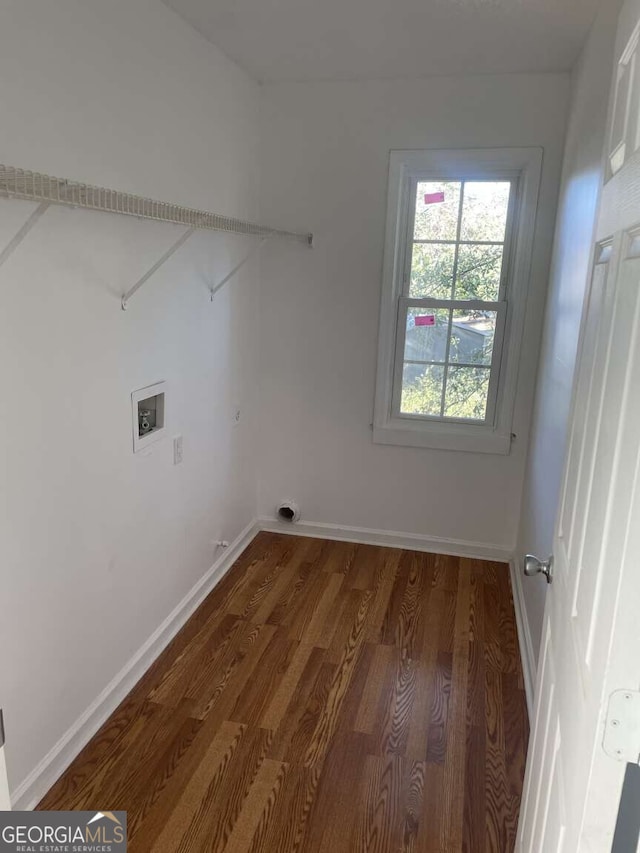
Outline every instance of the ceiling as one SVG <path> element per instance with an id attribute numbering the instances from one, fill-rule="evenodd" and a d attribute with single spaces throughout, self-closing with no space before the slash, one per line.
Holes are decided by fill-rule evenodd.
<path id="1" fill-rule="evenodd" d="M 473 73 L 497 73 L 557 71 L 572 68 L 595 15 L 599 0 L 163 0 L 167 4 L 259 81 L 392 78 Z"/>

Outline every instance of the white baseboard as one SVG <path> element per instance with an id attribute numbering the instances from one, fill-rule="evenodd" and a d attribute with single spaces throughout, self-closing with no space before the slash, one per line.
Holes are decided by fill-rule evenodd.
<path id="1" fill-rule="evenodd" d="M 258 524 L 262 530 L 286 534 L 336 540 L 444 554 L 448 555 L 509 562 L 512 556 L 512 549 L 502 546 L 471 541 L 449 539 L 409 533 L 304 521 L 294 523 L 282 522 L 275 518 L 261 517 Z"/>
<path id="2" fill-rule="evenodd" d="M 537 670 L 535 652 L 531 635 L 530 627 L 525 606 L 522 585 L 522 576 L 515 558 L 509 561 L 517 630 L 521 657 L 529 720 L 533 721 L 533 714 L 536 678 Z"/>
<path id="3" fill-rule="evenodd" d="M 87 709 L 73 724 L 34 769 L 12 793 L 11 799 L 13 810 L 31 810 L 37 804 L 146 672 L 155 660 L 226 573 L 259 531 L 259 525 L 253 520 L 239 535 L 207 572 L 194 586 Z"/>

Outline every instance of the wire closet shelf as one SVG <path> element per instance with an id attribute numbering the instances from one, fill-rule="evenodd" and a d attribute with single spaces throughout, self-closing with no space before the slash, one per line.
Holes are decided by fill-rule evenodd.
<path id="1" fill-rule="evenodd" d="M 289 238 L 309 245 L 312 241 L 312 234 L 276 229 L 231 217 L 139 196 L 132 194 L 4 165 L 0 165 L 0 197 L 71 206 L 184 225 L 192 228 L 255 236 Z"/>
<path id="2" fill-rule="evenodd" d="M 157 263 L 122 296 L 121 305 L 125 311 L 129 300 L 156 271 L 179 249 L 196 230 L 208 230 L 262 238 L 259 244 L 240 261 L 221 282 L 210 288 L 211 297 L 246 263 L 256 250 L 268 239 L 279 238 L 295 241 L 313 247 L 313 234 L 279 229 L 198 209 L 156 200 L 124 192 L 0 164 L 0 198 L 16 199 L 37 202 L 39 206 L 0 254 L 0 266 L 11 255 L 51 204 L 61 205 L 135 217 L 186 226 L 186 230 Z"/>

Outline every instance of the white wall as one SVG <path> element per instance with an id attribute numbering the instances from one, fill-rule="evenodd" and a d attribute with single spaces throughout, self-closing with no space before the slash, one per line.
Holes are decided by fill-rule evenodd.
<path id="1" fill-rule="evenodd" d="M 285 496 L 298 499 L 306 521 L 391 530 L 478 543 L 508 550 L 515 546 L 534 379 L 553 231 L 570 81 L 567 75 L 512 75 L 391 82 L 279 84 L 265 85 L 263 103 L 262 213 L 275 223 L 293 220 L 315 232 L 316 249 L 293 260 L 267 247 L 262 264 L 261 362 L 263 367 L 259 505 L 260 514 L 272 517 L 276 503 Z M 514 430 L 518 436 L 510 457 L 373 445 L 371 434 L 389 149 L 489 147 L 494 146 L 542 146 L 545 152 L 534 261 Z"/>
<path id="2" fill-rule="evenodd" d="M 215 561 L 214 538 L 233 539 L 255 516 L 255 459 L 251 429 L 255 376 L 256 269 L 246 269 L 210 303 L 206 283 L 221 277 L 248 248 L 247 238 L 199 233 L 134 297 L 126 314 L 120 311 L 119 297 L 182 233 L 177 226 L 52 207 L 0 271 L 0 704 L 4 707 L 10 780 L 14 790 Z M 2 162 L 244 217 L 256 218 L 259 87 L 157 0 L 4 0 L 0 14 L 0 153 Z M 130 391 L 161 379 L 169 381 L 169 433 L 184 435 L 184 464 L 173 467 L 171 440 L 158 443 L 148 455 L 132 455 Z M 0 199 L 0 248 L 6 244 L 34 206 Z M 234 404 L 243 407 L 240 426 L 231 427 Z"/>
<path id="3" fill-rule="evenodd" d="M 608 99 L 611 81 L 617 13 L 619 2 L 604 3 L 573 75 L 572 96 L 551 276 L 539 370 L 517 552 L 519 557 L 529 551 L 545 558 L 552 550 L 554 525 L 564 461 L 580 323 L 591 258 L 596 210 L 602 179 L 602 158 Z M 533 652 L 537 657 L 541 636 L 546 585 L 538 578 L 525 581 L 523 587 L 526 616 Z"/>

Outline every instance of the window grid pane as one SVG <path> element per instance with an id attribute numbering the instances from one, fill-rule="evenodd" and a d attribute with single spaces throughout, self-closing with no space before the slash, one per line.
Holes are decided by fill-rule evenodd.
<path id="1" fill-rule="evenodd" d="M 457 291 L 457 298 L 478 299 L 485 301 L 494 301 L 499 297 L 503 266 L 504 246 L 473 244 L 458 244 L 458 263 L 455 284 Z"/>
<path id="2" fill-rule="evenodd" d="M 461 233 L 462 239 L 471 241 L 484 240 L 505 241 L 511 185 L 509 181 L 464 181 L 464 206 Z"/>
<path id="3" fill-rule="evenodd" d="M 413 231 L 410 241 L 411 266 L 407 296 L 412 299 L 437 300 L 437 306 L 425 304 L 408 306 L 405 318 L 400 411 L 404 414 L 447 420 L 486 421 L 494 362 L 494 346 L 497 329 L 507 233 L 507 218 L 512 188 L 511 181 L 417 181 Z M 475 302 L 476 306 L 465 307 L 465 303 Z"/>
<path id="4" fill-rule="evenodd" d="M 455 273 L 456 243 L 420 243 L 414 242 L 413 249 L 410 282 L 410 296 L 415 297 L 451 298 Z"/>
<path id="5" fill-rule="evenodd" d="M 435 181 L 418 181 L 416 186 L 413 239 L 446 240 L 458 240 L 460 235 L 459 231 L 462 181 L 437 180 Z"/>
<path id="6" fill-rule="evenodd" d="M 416 188 L 413 231 L 410 241 L 411 266 L 407 284 L 407 296 L 412 297 L 436 296 L 445 297 L 451 272 L 451 256 L 453 252 L 453 279 L 450 299 L 460 298 L 460 293 L 465 293 L 462 298 L 488 300 L 499 298 L 503 278 L 508 212 L 513 186 L 509 180 L 481 181 L 462 180 L 458 182 L 442 181 L 417 181 Z M 439 209 L 442 214 L 441 222 L 436 215 Z M 456 218 L 454 231 L 453 214 Z"/>
<path id="7" fill-rule="evenodd" d="M 435 417 L 442 417 L 443 412 L 442 403 L 442 388 L 444 381 L 445 368 L 441 365 L 416 365 L 406 362 L 403 367 L 401 409 L 404 414 L 408 414 Z"/>
<path id="8" fill-rule="evenodd" d="M 487 303 L 470 315 L 464 301 L 450 302 L 450 306 L 434 305 L 427 299 L 417 304 L 407 305 L 401 319 L 405 326 L 404 349 L 402 355 L 402 388 L 400 398 L 400 413 L 404 415 L 450 420 L 485 422 L 487 417 L 495 335 L 497 331 L 500 303 Z M 449 339 L 447 348 L 444 338 L 446 334 Z"/>
<path id="9" fill-rule="evenodd" d="M 446 375 L 448 380 L 447 387 L 448 391 L 442 413 L 444 416 L 471 420 L 486 420 L 490 374 L 490 367 L 462 367 L 455 365 L 447 367 Z"/>

